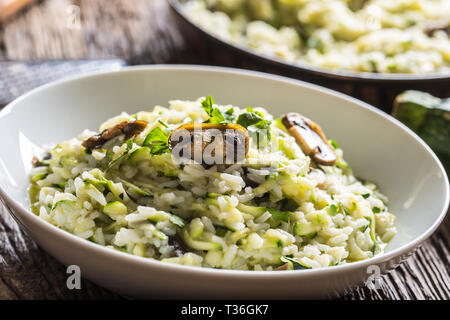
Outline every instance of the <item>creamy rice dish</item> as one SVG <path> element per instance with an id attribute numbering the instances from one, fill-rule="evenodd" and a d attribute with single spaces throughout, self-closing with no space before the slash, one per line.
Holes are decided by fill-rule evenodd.
<path id="1" fill-rule="evenodd" d="M 253 50 L 259 54 L 277 58 L 293 64 L 307 65 L 329 69 L 362 72 L 399 73 L 450 73 L 450 1 L 445 0 L 274 0 L 187 0 L 182 2 L 186 13 L 194 23 L 224 40 Z"/>
<path id="2" fill-rule="evenodd" d="M 34 158 L 31 176 L 30 196 L 33 212 L 46 221 L 79 237 L 112 249 L 165 262 L 201 267 L 246 270 L 285 270 L 318 268 L 339 265 L 370 258 L 383 252 L 386 245 L 396 233 L 395 216 L 389 212 L 386 197 L 378 191 L 376 185 L 355 177 L 337 142 L 327 139 L 319 125 L 298 113 L 292 113 L 276 118 L 261 107 L 242 109 L 236 106 L 215 104 L 211 96 L 193 101 L 172 100 L 168 107 L 156 106 L 152 110 L 131 114 L 123 113 L 103 123 L 97 132 L 85 131 L 78 136 L 48 149 L 47 153 Z M 194 156 L 177 158 L 177 147 L 183 145 L 187 151 L 199 147 L 205 156 L 214 144 L 213 159 L 205 157 L 198 161 Z M 227 151 L 232 145 L 243 152 L 235 152 L 228 158 L 219 151 Z M 188 140 L 177 139 L 178 133 L 186 133 Z M 224 134 L 225 140 L 219 140 L 220 134 Z"/>

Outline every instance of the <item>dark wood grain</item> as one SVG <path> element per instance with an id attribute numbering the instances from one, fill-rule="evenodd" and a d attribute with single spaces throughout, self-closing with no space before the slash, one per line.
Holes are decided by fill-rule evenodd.
<path id="1" fill-rule="evenodd" d="M 124 57 L 131 64 L 148 63 L 212 63 L 206 46 L 203 53 L 193 52 L 177 30 L 164 0 L 46 0 L 37 3 L 0 29 L 0 59 L 24 60 L 117 57 Z M 121 297 L 87 281 L 83 281 L 81 290 L 69 290 L 66 286 L 66 268 L 40 249 L 30 237 L 22 231 L 8 213 L 6 209 L 0 202 L 0 299 L 116 299 Z M 340 298 L 345 299 L 381 300 L 386 299 L 450 299 L 450 225 L 448 218 L 440 229 L 417 250 L 412 256 L 399 266 L 382 277 L 380 289 L 364 286 L 351 290 Z M 70 5 L 76 5 L 80 7 L 81 19 L 80 28 L 68 28 L 68 9 Z"/>

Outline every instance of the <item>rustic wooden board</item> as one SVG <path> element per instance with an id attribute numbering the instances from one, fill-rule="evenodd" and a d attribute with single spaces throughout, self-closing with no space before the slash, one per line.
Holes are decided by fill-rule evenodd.
<path id="1" fill-rule="evenodd" d="M 0 29 L 0 59 L 15 60 L 63 59 L 78 58 L 123 57 L 130 63 L 211 63 L 207 52 L 200 56 L 193 54 L 172 22 L 165 0 L 45 0 L 31 6 L 13 20 Z M 117 299 L 119 296 L 88 281 L 83 281 L 81 290 L 68 290 L 66 286 L 66 268 L 40 249 L 26 233 L 22 231 L 8 213 L 6 209 L 0 202 L 0 299 Z M 440 229 L 409 258 L 395 269 L 382 277 L 380 290 L 364 286 L 351 290 L 340 298 L 345 299 L 381 300 L 386 299 L 450 299 L 450 223 L 448 218 Z M 77 21 L 77 9 L 74 5 L 79 7 L 81 20 Z"/>

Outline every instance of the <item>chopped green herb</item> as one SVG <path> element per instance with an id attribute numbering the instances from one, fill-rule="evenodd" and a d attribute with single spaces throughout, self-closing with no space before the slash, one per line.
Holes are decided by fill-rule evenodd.
<path id="1" fill-rule="evenodd" d="M 163 121 L 160 119 L 157 121 L 166 128 L 169 128 L 167 124 Z"/>
<path id="2" fill-rule="evenodd" d="M 156 127 L 148 134 L 143 143 L 143 146 L 150 146 L 151 148 L 151 154 L 154 155 L 159 155 L 167 152 L 168 150 L 168 138 L 169 138 L 160 127 Z"/>
<path id="3" fill-rule="evenodd" d="M 212 114 L 214 101 L 212 97 L 211 96 L 207 96 L 202 102 L 202 106 L 205 111 L 208 115 L 210 115 Z"/>
<path id="4" fill-rule="evenodd" d="M 133 139 L 131 138 L 126 141 L 127 151 L 130 151 L 132 149 L 133 145 Z"/>
<path id="5" fill-rule="evenodd" d="M 209 116 L 208 120 L 204 121 L 204 123 L 226 123 L 225 117 L 222 113 L 219 108 L 217 108 L 213 107 L 214 103 L 214 101 L 212 97 L 211 96 L 207 96 L 205 100 L 202 101 L 202 106 L 205 111 Z"/>
<path id="6" fill-rule="evenodd" d="M 108 149 L 106 152 L 105 156 L 108 161 L 112 161 L 113 157 L 113 153 L 112 149 Z"/>
<path id="7" fill-rule="evenodd" d="M 283 246 L 283 244 L 281 240 L 278 240 L 276 243 L 278 248 L 282 248 Z"/>
<path id="8" fill-rule="evenodd" d="M 338 149 L 339 147 L 339 146 L 337 142 L 333 140 L 329 140 L 330 144 L 332 145 L 334 149 Z"/>
<path id="9" fill-rule="evenodd" d="M 380 213 L 381 211 L 382 210 L 378 207 L 373 207 L 372 209 L 373 213 Z"/>
<path id="10" fill-rule="evenodd" d="M 217 198 L 221 195 L 217 193 L 211 193 L 209 192 L 205 194 L 203 198 L 206 199 L 212 199 Z"/>
<path id="11" fill-rule="evenodd" d="M 247 112 L 240 114 L 238 118 L 237 123 L 238 124 L 246 128 L 247 128 L 252 125 L 254 125 L 264 120 L 263 119 L 259 114 L 258 114 L 254 112 Z"/>
<path id="12" fill-rule="evenodd" d="M 266 120 L 265 121 L 263 116 L 260 112 L 256 111 L 249 107 L 248 106 L 247 112 L 243 113 L 239 116 L 236 123 L 246 128 L 251 134 L 256 134 L 257 146 L 259 148 L 264 138 L 260 135 L 265 132 L 267 140 L 270 140 L 271 136 L 270 126 L 272 121 Z"/>
<path id="13" fill-rule="evenodd" d="M 339 208 L 340 206 L 341 211 L 347 215 L 351 215 L 351 212 L 341 203 L 339 203 Z"/>
<path id="14" fill-rule="evenodd" d="M 226 121 L 230 122 L 234 121 L 235 116 L 234 112 L 234 108 L 232 107 L 230 108 L 223 114 Z"/>
<path id="15" fill-rule="evenodd" d="M 328 208 L 328 213 L 332 216 L 336 215 L 339 209 L 337 205 L 333 204 Z"/>

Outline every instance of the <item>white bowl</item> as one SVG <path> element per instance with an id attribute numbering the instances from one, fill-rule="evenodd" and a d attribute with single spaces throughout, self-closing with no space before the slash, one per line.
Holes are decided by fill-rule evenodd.
<path id="1" fill-rule="evenodd" d="M 333 296 L 363 282 L 378 269 L 383 272 L 397 265 L 422 242 L 433 233 L 445 216 L 449 201 L 449 184 L 445 171 L 434 153 L 412 132 L 393 118 L 364 103 L 344 95 L 306 83 L 260 73 L 222 68 L 186 66 L 150 66 L 125 69 L 121 71 L 98 74 L 58 82 L 38 88 L 13 102 L 0 112 L 0 196 L 15 218 L 32 236 L 40 246 L 64 264 L 80 266 L 82 276 L 121 294 L 134 297 L 181 298 L 313 298 Z M 106 248 L 76 237 L 47 223 L 31 213 L 27 194 L 28 178 L 32 157 L 42 145 L 54 144 L 77 135 L 86 128 L 96 130 L 102 121 L 123 111 L 132 112 L 151 108 L 157 104 L 166 105 L 171 99 L 193 99 L 211 94 L 218 103 L 246 106 L 262 106 L 277 115 L 293 111 L 298 111 L 319 123 L 329 137 L 339 142 L 356 175 L 375 182 L 388 197 L 390 210 L 395 214 L 398 233 L 387 247 L 386 253 L 367 260 L 329 268 L 293 271 L 273 272 L 219 270 L 180 266 L 134 256 Z"/>

